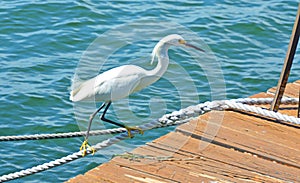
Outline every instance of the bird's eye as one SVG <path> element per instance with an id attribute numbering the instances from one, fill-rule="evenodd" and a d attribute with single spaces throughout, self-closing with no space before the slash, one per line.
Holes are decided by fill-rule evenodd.
<path id="1" fill-rule="evenodd" d="M 186 40 L 180 39 L 177 41 L 181 44 L 185 44 L 187 42 L 185 41 Z"/>

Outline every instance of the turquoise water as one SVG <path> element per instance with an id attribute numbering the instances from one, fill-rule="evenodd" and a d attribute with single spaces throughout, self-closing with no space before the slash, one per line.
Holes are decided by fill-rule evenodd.
<path id="1" fill-rule="evenodd" d="M 115 44 L 101 39 L 100 44 L 108 49 L 114 47 L 127 36 L 131 39 L 126 45 L 109 55 L 109 59 L 103 64 L 103 70 L 129 63 L 149 68 L 150 54 L 155 43 L 161 38 L 170 33 L 178 33 L 185 34 L 183 27 L 195 33 L 203 41 L 200 43 L 188 37 L 191 41 L 214 54 L 215 58 L 211 62 L 205 55 L 196 61 L 191 55 L 191 51 L 187 52 L 177 48 L 170 50 L 171 63 L 165 77 L 146 89 L 114 104 L 109 114 L 110 118 L 132 124 L 140 124 L 157 118 L 167 112 L 178 110 L 182 107 L 217 98 L 236 98 L 245 97 L 263 91 L 276 85 L 282 67 L 298 5 L 298 1 L 258 1 L 254 2 L 242 0 L 238 1 L 186 1 L 177 2 L 167 1 L 123 1 L 103 2 L 89 1 L 23 1 L 0 1 L 0 64 L 0 135 L 17 135 L 76 131 L 85 129 L 88 116 L 95 108 L 95 104 L 74 104 L 68 100 L 74 73 L 79 72 L 88 48 L 97 37 L 108 35 L 106 31 L 119 30 L 123 33 L 114 35 Z M 0 154 L 1 175 L 17 171 L 57 159 L 77 151 L 82 142 L 82 138 L 33 141 L 1 142 Z M 99 152 L 94 156 L 89 156 L 62 166 L 13 181 L 11 182 L 61 182 L 84 172 L 110 159 L 113 154 L 119 154 L 137 147 L 174 129 L 174 127 L 148 131 L 142 136 L 138 136 Z M 220 93 L 213 91 L 212 68 L 208 73 L 205 65 L 220 65 L 221 69 L 216 69 L 217 79 L 226 84 L 226 92 Z M 299 80 L 299 55 L 296 56 L 289 81 Z M 145 21 L 144 30 L 137 35 L 138 28 L 130 23 Z M 97 118 L 92 129 L 98 129 L 112 127 L 104 125 Z M 94 56 L 93 64 L 97 65 L 98 54 L 106 54 L 105 49 L 100 49 Z M 91 143 L 95 144 L 109 137 L 92 137 Z M 98 73 L 94 71 L 79 76 L 84 80 Z M 170 28 L 167 23 L 183 26 Z M 122 32 L 123 27 L 129 28 L 127 32 Z M 135 42 L 131 36 L 140 40 Z M 160 30 L 155 30 L 156 25 Z"/>

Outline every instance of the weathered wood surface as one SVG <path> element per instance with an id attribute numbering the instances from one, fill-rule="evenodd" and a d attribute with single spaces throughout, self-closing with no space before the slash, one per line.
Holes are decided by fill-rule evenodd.
<path id="1" fill-rule="evenodd" d="M 116 157 L 109 162 L 101 165 L 91 170 L 84 174 L 71 179 L 67 182 L 182 182 L 208 182 L 212 181 L 225 182 L 300 182 L 300 125 L 287 125 L 284 123 L 279 123 L 273 119 L 263 117 L 253 114 L 236 111 L 213 111 L 200 116 L 198 119 L 182 125 L 174 131 L 132 151 L 132 154 Z M 289 83 L 286 88 L 285 96 L 292 97 L 298 97 L 300 86 L 300 80 L 293 83 Z M 279 112 L 295 116 L 297 115 L 297 105 L 281 105 Z M 270 88 L 267 93 L 260 93 L 251 97 L 273 97 L 276 88 Z M 263 105 L 261 107 L 270 108 L 270 105 Z"/>

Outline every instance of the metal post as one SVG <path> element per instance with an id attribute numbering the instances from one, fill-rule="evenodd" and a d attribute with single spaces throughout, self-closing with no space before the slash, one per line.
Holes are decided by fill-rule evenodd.
<path id="1" fill-rule="evenodd" d="M 300 118 L 300 88 L 299 91 L 299 95 L 298 108 L 298 113 L 297 117 Z"/>
<path id="2" fill-rule="evenodd" d="M 284 64 L 279 81 L 278 82 L 277 88 L 273 102 L 272 102 L 270 110 L 274 111 L 278 111 L 280 103 L 287 83 L 293 61 L 297 46 L 299 38 L 300 30 L 299 20 L 300 20 L 299 15 L 300 17 L 300 2 L 298 6 L 298 10 L 297 14 L 292 33 L 290 40 L 289 46 L 287 52 Z"/>

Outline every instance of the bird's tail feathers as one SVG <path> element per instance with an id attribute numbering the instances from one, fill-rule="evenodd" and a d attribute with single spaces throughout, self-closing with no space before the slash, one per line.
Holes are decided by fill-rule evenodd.
<path id="1" fill-rule="evenodd" d="M 72 82 L 70 94 L 70 100 L 73 101 L 74 101 L 74 96 L 78 93 L 81 88 L 83 83 L 85 82 L 82 80 L 75 74 L 72 80 Z"/>
<path id="2" fill-rule="evenodd" d="M 76 94 L 80 91 L 81 87 L 79 87 L 75 89 L 70 92 L 70 100 L 73 101 L 76 99 L 74 98 Z"/>

